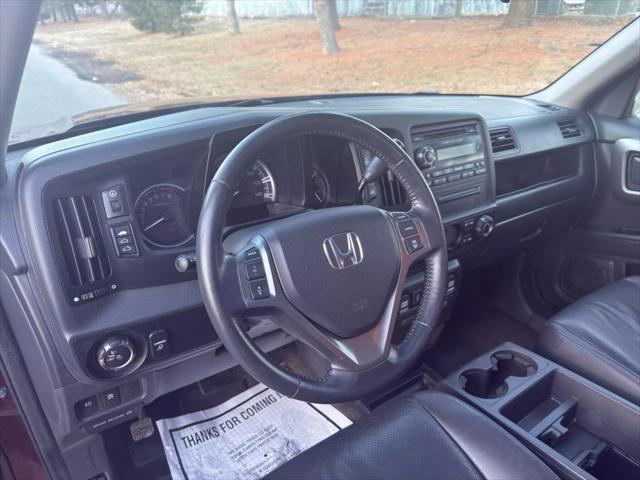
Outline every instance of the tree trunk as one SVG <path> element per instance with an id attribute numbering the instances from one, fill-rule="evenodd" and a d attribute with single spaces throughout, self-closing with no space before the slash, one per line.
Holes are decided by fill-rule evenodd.
<path id="1" fill-rule="evenodd" d="M 107 21 L 111 19 L 110 18 L 107 5 L 106 0 L 99 0 L 99 3 L 98 1 L 100 12 L 103 18 L 103 20 Z"/>
<path id="2" fill-rule="evenodd" d="M 235 6 L 235 0 L 226 0 L 226 11 L 228 27 L 229 34 L 232 35 L 240 34 L 240 28 Z"/>
<path id="3" fill-rule="evenodd" d="M 335 31 L 332 26 L 329 0 L 315 0 L 316 19 L 319 25 L 321 35 L 323 43 L 323 47 L 325 54 L 332 54 L 337 53 L 340 49 L 337 42 Z"/>
<path id="4" fill-rule="evenodd" d="M 528 26 L 532 26 L 535 4 L 535 0 L 511 0 L 508 13 L 503 24 L 503 28 L 514 28 Z"/>
<path id="5" fill-rule="evenodd" d="M 462 12 L 463 0 L 458 0 L 456 1 L 455 18 L 462 18 L 463 16 Z"/>
<path id="6" fill-rule="evenodd" d="M 341 29 L 338 15 L 337 2 L 336 0 L 328 0 L 329 10 L 331 24 L 332 30 L 337 31 Z"/>
<path id="7" fill-rule="evenodd" d="M 68 18 L 75 23 L 79 21 L 76 10 L 75 11 L 75 6 L 72 0 L 67 0 L 65 3 L 65 8 L 67 12 Z"/>

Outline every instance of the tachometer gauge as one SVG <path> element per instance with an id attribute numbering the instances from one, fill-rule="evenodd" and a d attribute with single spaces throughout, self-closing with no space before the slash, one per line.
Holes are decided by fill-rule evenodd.
<path id="1" fill-rule="evenodd" d="M 308 190 L 307 197 L 307 202 L 310 208 L 321 208 L 327 205 L 329 197 L 329 183 L 325 174 L 317 167 L 312 165 L 310 169 L 310 173 L 307 186 Z"/>
<path id="2" fill-rule="evenodd" d="M 246 172 L 245 177 L 238 188 L 234 193 L 232 208 L 239 208 L 273 202 L 276 200 L 276 185 L 273 175 L 263 162 L 257 161 L 254 167 Z"/>
<path id="3" fill-rule="evenodd" d="M 141 193 L 136 201 L 135 210 L 139 226 L 146 241 L 155 246 L 167 248 L 183 245 L 192 239 L 193 235 L 185 214 L 185 190 L 181 187 L 170 184 L 159 184 L 150 187 Z"/>

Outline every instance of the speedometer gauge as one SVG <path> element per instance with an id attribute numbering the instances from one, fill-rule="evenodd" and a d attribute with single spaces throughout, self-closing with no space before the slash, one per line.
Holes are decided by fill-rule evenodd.
<path id="1" fill-rule="evenodd" d="M 237 190 L 234 193 L 232 208 L 239 208 L 267 203 L 274 202 L 276 198 L 276 185 L 272 173 L 263 162 L 257 161 L 254 167 L 247 171 Z"/>
<path id="2" fill-rule="evenodd" d="M 150 187 L 142 192 L 136 201 L 135 210 L 140 229 L 145 240 L 155 246 L 167 248 L 183 245 L 192 239 L 193 235 L 185 214 L 185 190 L 177 185 L 167 184 L 160 184 Z"/>

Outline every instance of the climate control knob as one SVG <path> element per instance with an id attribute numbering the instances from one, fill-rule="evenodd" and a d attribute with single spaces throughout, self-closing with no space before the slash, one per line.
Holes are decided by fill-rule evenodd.
<path id="1" fill-rule="evenodd" d="M 494 228 L 494 221 L 492 217 L 488 215 L 482 215 L 477 221 L 475 227 L 475 233 L 479 236 L 484 237 L 488 237 L 492 232 Z"/>
<path id="2" fill-rule="evenodd" d="M 417 164 L 420 169 L 428 169 L 433 167 L 437 162 L 438 158 L 436 149 L 434 147 L 427 145 L 418 148 L 415 152 L 415 160 Z"/>
<path id="3" fill-rule="evenodd" d="M 98 348 L 96 357 L 98 365 L 104 370 L 110 372 L 117 372 L 127 368 L 134 362 L 136 356 L 135 345 L 133 341 L 128 337 L 124 335 L 116 335 L 106 339 Z"/>

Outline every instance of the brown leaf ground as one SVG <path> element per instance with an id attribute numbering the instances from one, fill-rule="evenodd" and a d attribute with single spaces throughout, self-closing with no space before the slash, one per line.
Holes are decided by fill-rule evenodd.
<path id="1" fill-rule="evenodd" d="M 329 57 L 322 53 L 318 28 L 314 19 L 241 20 L 242 35 L 229 36 L 221 20 L 209 19 L 200 23 L 194 33 L 183 37 L 139 32 L 124 21 L 84 20 L 77 24 L 49 24 L 38 28 L 35 39 L 61 54 L 87 59 L 84 64 L 72 66 L 86 77 L 106 77 L 92 74 L 92 57 L 96 65 L 112 64 L 126 74 L 122 77 L 107 74 L 105 83 L 131 101 L 160 100 L 189 97 L 272 96 L 312 93 L 439 91 L 445 93 L 525 94 L 538 90 L 551 82 L 627 23 L 630 19 L 611 21 L 574 17 L 559 19 L 537 19 L 530 28 L 501 29 L 503 17 L 477 17 L 457 20 L 414 20 L 362 18 L 341 18 L 343 28 L 337 34 L 342 51 Z"/>

